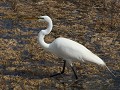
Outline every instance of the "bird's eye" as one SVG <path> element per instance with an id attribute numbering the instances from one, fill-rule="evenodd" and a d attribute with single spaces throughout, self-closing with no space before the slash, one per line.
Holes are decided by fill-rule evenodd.
<path id="1" fill-rule="evenodd" d="M 44 19 L 44 17 L 40 16 L 39 15 L 38 19 Z"/>

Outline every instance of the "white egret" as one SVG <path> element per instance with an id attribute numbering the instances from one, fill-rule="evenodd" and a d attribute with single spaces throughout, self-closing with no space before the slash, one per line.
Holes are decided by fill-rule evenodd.
<path id="1" fill-rule="evenodd" d="M 43 49 L 52 53 L 64 59 L 64 63 L 63 68 L 61 72 L 62 73 L 59 73 L 51 76 L 57 76 L 55 75 L 63 74 L 65 69 L 66 62 L 68 62 L 70 65 L 74 73 L 76 79 L 78 79 L 78 78 L 75 71 L 73 67 L 72 61 L 76 60 L 85 62 L 86 61 L 92 62 L 102 66 L 104 66 L 115 76 L 109 69 L 106 65 L 104 61 L 96 55 L 94 54 L 84 46 L 76 42 L 66 38 L 60 37 L 56 39 L 51 43 L 49 44 L 44 41 L 45 34 L 46 35 L 47 35 L 51 32 L 53 25 L 51 18 L 48 16 L 40 16 L 39 18 L 38 16 L 38 21 L 44 21 L 48 22 L 48 26 L 47 29 L 43 30 L 40 31 L 38 35 L 38 40 L 40 45 Z"/>

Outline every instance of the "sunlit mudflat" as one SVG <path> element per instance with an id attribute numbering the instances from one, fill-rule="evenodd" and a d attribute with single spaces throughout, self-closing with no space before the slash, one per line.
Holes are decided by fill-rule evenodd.
<path id="1" fill-rule="evenodd" d="M 120 38 L 119 31 L 120 27 L 119 26 L 120 20 L 118 10 L 120 2 L 117 0 L 114 1 L 110 0 L 103 2 L 105 0 L 98 0 L 94 1 L 88 0 L 73 0 L 75 1 L 69 0 L 50 0 L 46 1 L 42 0 L 34 0 L 20 1 L 22 0 L 15 1 L 11 0 L 7 1 L 8 0 L 0 1 L 0 89 L 3 90 L 60 90 L 81 90 L 79 89 L 86 90 L 119 90 L 120 86 L 120 54 L 119 50 L 120 45 L 119 38 Z M 74 64 L 78 75 L 80 79 L 76 81 L 72 72 L 70 68 L 66 68 L 65 73 L 56 77 L 50 78 L 49 75 L 59 72 L 62 68 L 63 63 L 61 59 L 49 53 L 44 51 L 39 45 L 37 39 L 37 35 L 39 31 L 47 26 L 47 23 L 41 23 L 37 21 L 25 20 L 18 18 L 30 16 L 29 17 L 39 16 L 40 15 L 49 15 L 53 20 L 54 27 L 52 32 L 45 38 L 47 42 L 52 42 L 55 38 L 60 37 L 64 37 L 69 38 L 78 42 L 84 45 L 99 56 L 106 62 L 108 66 L 117 77 L 112 76 L 106 69 L 91 63 L 75 62 Z M 9 18 L 2 18 L 7 17 Z"/>

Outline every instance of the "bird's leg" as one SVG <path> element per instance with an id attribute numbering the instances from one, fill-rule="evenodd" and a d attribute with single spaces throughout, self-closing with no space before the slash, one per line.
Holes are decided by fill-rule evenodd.
<path id="1" fill-rule="evenodd" d="M 63 68 L 61 72 L 61 74 L 63 74 L 65 70 L 66 62 L 67 61 L 63 60 L 64 61 Z"/>
<path id="2" fill-rule="evenodd" d="M 78 77 L 76 73 L 73 65 L 70 65 L 74 74 L 76 79 L 78 79 Z"/>
<path id="3" fill-rule="evenodd" d="M 61 72 L 53 75 L 50 75 L 50 77 L 51 77 L 63 74 L 65 70 L 66 62 L 67 61 L 63 60 L 64 61 L 63 68 Z"/>

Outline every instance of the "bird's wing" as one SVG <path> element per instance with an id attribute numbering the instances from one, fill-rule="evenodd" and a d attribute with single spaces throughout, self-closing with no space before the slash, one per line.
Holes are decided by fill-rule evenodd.
<path id="1" fill-rule="evenodd" d="M 69 39 L 63 38 L 58 38 L 54 40 L 51 44 L 52 45 L 50 45 L 52 50 L 50 51 L 52 52 L 58 56 L 59 56 L 67 60 L 74 60 L 89 61 L 97 64 L 104 65 L 104 64 L 103 60 L 96 55 L 94 54 L 84 46 L 76 42 Z"/>
<path id="2" fill-rule="evenodd" d="M 84 59 L 82 58 L 85 52 L 87 54 L 92 52 L 87 49 L 87 48 L 80 44 L 76 42 L 69 39 L 63 38 L 57 38 L 56 41 L 55 39 L 51 45 L 53 52 L 53 53 L 57 54 L 57 55 L 62 57 L 66 59 L 73 59 L 80 60 L 84 61 Z"/>

